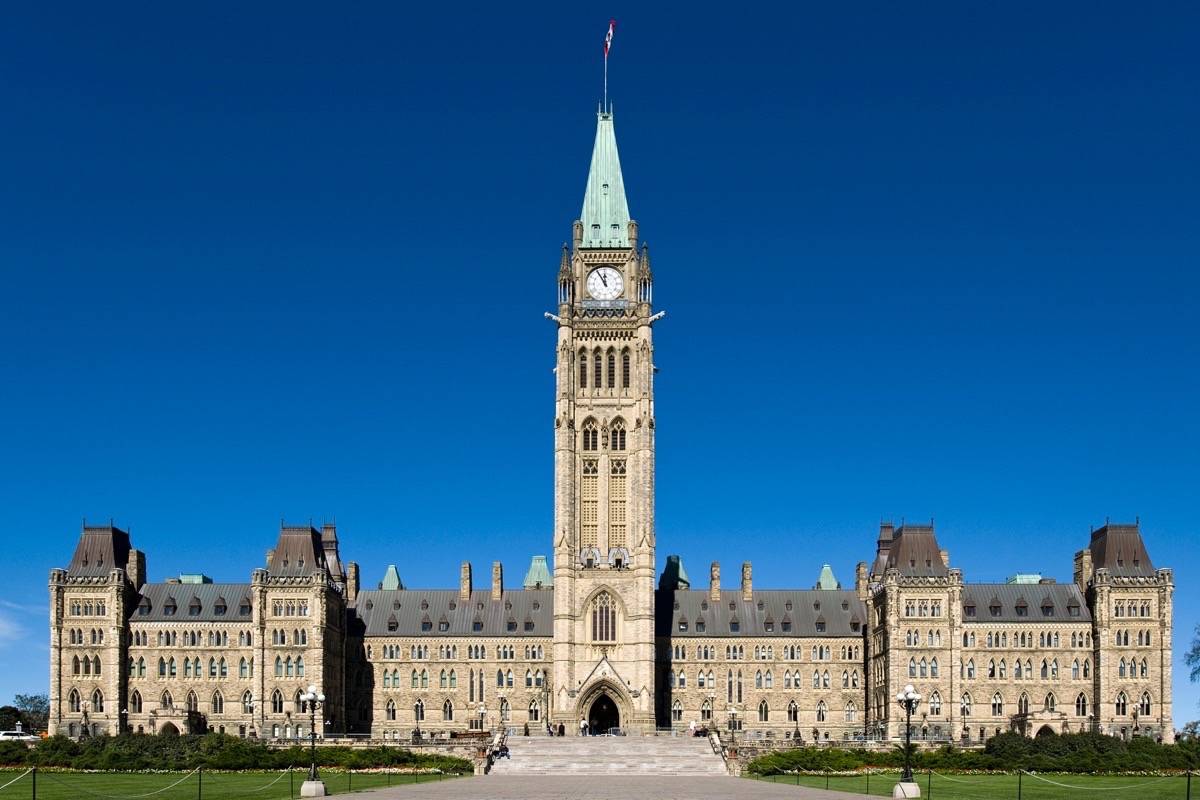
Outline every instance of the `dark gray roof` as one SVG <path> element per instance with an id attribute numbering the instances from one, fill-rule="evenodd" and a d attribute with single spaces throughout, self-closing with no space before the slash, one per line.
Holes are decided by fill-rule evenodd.
<path id="1" fill-rule="evenodd" d="M 1092 532 L 1090 546 L 1094 569 L 1105 568 L 1113 575 L 1119 577 L 1153 576 L 1155 572 L 1142 538 L 1137 524 L 1108 524 Z"/>
<path id="2" fill-rule="evenodd" d="M 321 533 L 310 526 L 285 526 L 281 527 L 279 538 L 267 566 L 268 571 L 272 576 L 291 577 L 301 577 L 310 575 L 319 568 L 326 568 L 325 553 Z"/>
<path id="3" fill-rule="evenodd" d="M 409 590 L 371 590 L 359 592 L 352 612 L 358 619 L 364 636 L 515 636 L 548 637 L 553 635 L 553 590 L 505 590 L 500 601 L 492 601 L 490 590 L 472 591 L 470 601 L 461 601 L 457 590 Z M 395 620 L 395 630 L 389 630 L 389 621 Z M 475 630 L 476 618 L 481 622 L 481 630 Z M 526 621 L 533 623 L 531 629 L 526 628 Z M 426 621 L 429 629 L 421 630 Z M 510 619 L 516 626 L 510 630 Z M 444 621 L 447 630 L 440 630 Z"/>
<path id="4" fill-rule="evenodd" d="M 767 636 L 779 637 L 846 636 L 861 636 L 866 622 L 865 607 L 852 590 L 755 590 L 751 601 L 744 600 L 740 590 L 721 591 L 721 602 L 710 601 L 708 591 L 692 590 L 676 590 L 669 619 L 665 612 L 658 615 L 657 636 L 697 636 L 730 637 Z M 697 631 L 697 619 L 704 619 L 704 631 Z M 785 617 L 791 622 L 791 631 L 783 631 Z M 679 630 L 680 620 L 687 620 L 687 632 Z M 817 631 L 817 621 L 825 622 L 824 632 Z M 738 625 L 737 631 L 731 630 L 731 623 L 736 618 Z M 858 622 L 859 631 L 852 630 L 851 622 Z M 767 622 L 773 622 L 773 630 L 766 631 Z"/>
<path id="5" fill-rule="evenodd" d="M 131 545 L 128 533 L 111 525 L 104 526 L 84 526 L 75 552 L 67 569 L 68 575 L 84 577 L 105 577 L 113 568 L 126 569 Z"/>
<path id="6" fill-rule="evenodd" d="M 1051 621 L 1091 623 L 1090 612 L 1077 585 L 1073 583 L 1065 584 L 1000 584 L 974 583 L 965 585 L 963 593 L 964 622 L 994 623 L 999 622 L 1043 623 Z M 1045 617 L 1041 608 L 1048 603 L 1053 609 L 1053 616 Z M 1026 615 L 1017 614 L 1017 606 L 1023 601 L 1027 609 Z M 967 616 L 966 607 L 975 606 L 975 616 Z M 990 609 L 994 605 L 999 605 L 999 615 L 993 616 Z M 1079 608 L 1078 616 L 1071 616 L 1070 606 Z"/>
<path id="7" fill-rule="evenodd" d="M 948 573 L 948 567 L 943 561 L 932 525 L 902 525 L 895 533 L 888 552 L 887 568 L 897 568 L 904 576 L 929 577 L 945 577 Z"/>
<path id="8" fill-rule="evenodd" d="M 214 622 L 249 622 L 252 618 L 252 614 L 242 615 L 240 609 L 243 599 L 251 598 L 251 585 L 223 583 L 195 584 L 171 583 L 148 583 L 143 587 L 136 607 L 133 612 L 133 621 Z M 199 614 L 194 615 L 190 612 L 193 600 L 199 600 Z M 176 608 L 174 615 L 169 615 L 165 612 L 173 598 Z M 222 598 L 226 607 L 223 616 L 216 612 Z M 141 613 L 147 602 L 149 606 L 149 614 Z"/>

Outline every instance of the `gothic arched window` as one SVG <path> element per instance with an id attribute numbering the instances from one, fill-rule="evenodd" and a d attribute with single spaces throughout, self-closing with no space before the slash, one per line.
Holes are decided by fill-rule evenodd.
<path id="1" fill-rule="evenodd" d="M 598 348 L 593 351 L 593 384 L 594 388 L 601 388 L 602 382 L 602 373 L 603 369 L 601 352 Z"/>
<path id="2" fill-rule="evenodd" d="M 618 419 L 613 422 L 610 429 L 610 449 L 617 451 L 624 451 L 626 448 L 626 431 L 625 426 L 622 420 Z"/>
<path id="3" fill-rule="evenodd" d="M 622 350 L 621 361 L 621 374 L 622 378 L 621 383 L 622 388 L 629 388 L 631 384 L 631 358 L 629 349 Z"/>
<path id="4" fill-rule="evenodd" d="M 1125 716 L 1127 713 L 1128 700 L 1124 692 L 1118 694 L 1115 703 L 1115 714 L 1118 716 Z"/>
<path id="5" fill-rule="evenodd" d="M 143 702 L 139 691 L 136 690 L 131 693 L 129 703 L 131 712 L 137 714 L 142 713 L 143 707 Z"/>
<path id="6" fill-rule="evenodd" d="M 593 600 L 591 618 L 593 641 L 602 642 L 616 642 L 616 607 L 611 597 L 607 592 L 603 592 Z"/>
<path id="7" fill-rule="evenodd" d="M 579 372 L 579 387 L 582 389 L 588 387 L 588 363 L 586 350 L 581 350 L 579 354 L 579 360 L 578 364 Z"/>
<path id="8" fill-rule="evenodd" d="M 582 429 L 582 449 L 586 451 L 594 451 L 599 449 L 599 442 L 598 427 L 594 419 L 589 419 L 584 422 Z"/>
<path id="9" fill-rule="evenodd" d="M 769 707 L 766 701 L 762 699 L 758 706 L 758 721 L 764 723 L 769 721 Z"/>
<path id="10" fill-rule="evenodd" d="M 1087 715 L 1088 703 L 1086 695 L 1082 692 L 1080 692 L 1075 701 L 1075 712 L 1077 716 L 1083 717 Z"/>

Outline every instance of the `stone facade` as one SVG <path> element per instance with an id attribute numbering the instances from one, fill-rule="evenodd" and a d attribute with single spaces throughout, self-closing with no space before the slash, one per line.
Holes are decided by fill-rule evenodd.
<path id="1" fill-rule="evenodd" d="M 471 564 L 462 564 L 457 591 L 406 589 L 392 566 L 377 589 L 361 591 L 357 564 L 343 564 L 335 527 L 282 526 L 275 546 L 245 584 L 214 584 L 197 575 L 150 584 L 144 557 L 117 526 L 85 526 L 70 566 L 50 573 L 50 728 L 70 735 L 211 730 L 284 739 L 308 734 L 310 713 L 298 696 L 311 683 L 328 698 L 317 723 L 322 731 L 400 740 L 418 731 L 444 732 L 589 724 L 592 730 L 715 727 L 775 738 L 826 742 L 902 735 L 893 696 L 911 682 L 926 698 L 912 724 L 918 736 L 974 742 L 1003 730 L 1098 730 L 1120 736 L 1147 735 L 1171 741 L 1172 572 L 1152 567 L 1137 525 L 1104 525 L 1075 557 L 1073 583 L 969 584 L 939 546 L 932 526 L 881 526 L 874 562 L 857 565 L 853 589 L 842 590 L 826 565 L 812 589 L 768 590 L 753 587 L 751 564 L 743 564 L 738 589 L 722 589 L 719 564 L 711 565 L 708 589 L 693 589 L 680 560 L 670 555 L 656 585 L 654 349 L 653 271 L 626 200 L 611 113 L 600 113 L 583 208 L 560 258 L 557 281 L 555 382 L 553 571 L 536 556 L 520 588 L 505 588 L 502 565 L 493 564 L 490 587 L 475 589 Z"/>

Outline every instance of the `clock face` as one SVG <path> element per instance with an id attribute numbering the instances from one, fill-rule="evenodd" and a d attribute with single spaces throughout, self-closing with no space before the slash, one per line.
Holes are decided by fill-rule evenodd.
<path id="1" fill-rule="evenodd" d="M 601 266 L 592 271 L 587 277 L 586 286 L 589 295 L 593 298 L 600 300 L 611 300 L 620 296 L 623 292 L 623 279 L 621 273 L 613 267 L 607 266 Z"/>

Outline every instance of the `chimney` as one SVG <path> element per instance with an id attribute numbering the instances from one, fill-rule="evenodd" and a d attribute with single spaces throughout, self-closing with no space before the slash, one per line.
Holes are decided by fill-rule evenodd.
<path id="1" fill-rule="evenodd" d="M 719 602 L 721 598 L 720 589 L 720 567 L 719 562 L 713 561 L 710 567 L 710 600 L 714 602 Z"/>
<path id="2" fill-rule="evenodd" d="M 270 568 L 274 553 L 274 548 L 266 550 L 266 567 Z"/>
<path id="3" fill-rule="evenodd" d="M 742 600 L 749 601 L 753 600 L 752 579 L 752 569 L 751 562 L 747 561 L 742 563 L 741 576 L 741 584 Z"/>
<path id="4" fill-rule="evenodd" d="M 949 568 L 950 563 L 948 554 L 948 550 L 942 549 L 940 552 L 940 556 L 944 565 Z"/>
<path id="5" fill-rule="evenodd" d="M 1093 566 L 1090 548 L 1085 548 L 1075 553 L 1074 564 L 1074 581 L 1079 587 L 1081 592 L 1086 593 L 1087 587 L 1092 578 L 1093 572 Z"/>
<path id="6" fill-rule="evenodd" d="M 146 582 L 146 562 L 145 555 L 142 551 L 135 549 L 131 549 L 128 556 L 126 567 L 126 576 L 135 589 L 140 589 Z"/>
<path id="7" fill-rule="evenodd" d="M 494 561 L 492 568 L 492 582 L 491 597 L 492 601 L 498 601 L 502 600 L 503 590 L 502 565 L 500 561 Z"/>
<path id="8" fill-rule="evenodd" d="M 355 604 L 359 588 L 359 568 L 358 564 L 354 562 L 350 562 L 347 569 L 346 592 L 346 600 L 348 605 Z"/>
<path id="9" fill-rule="evenodd" d="M 465 561 L 461 563 L 460 574 L 459 600 L 463 602 L 469 602 L 472 591 L 472 570 L 470 562 Z"/>
<path id="10" fill-rule="evenodd" d="M 868 596 L 868 569 L 865 562 L 859 562 L 856 566 L 855 579 L 855 590 L 856 594 L 860 600 L 866 600 Z"/>

